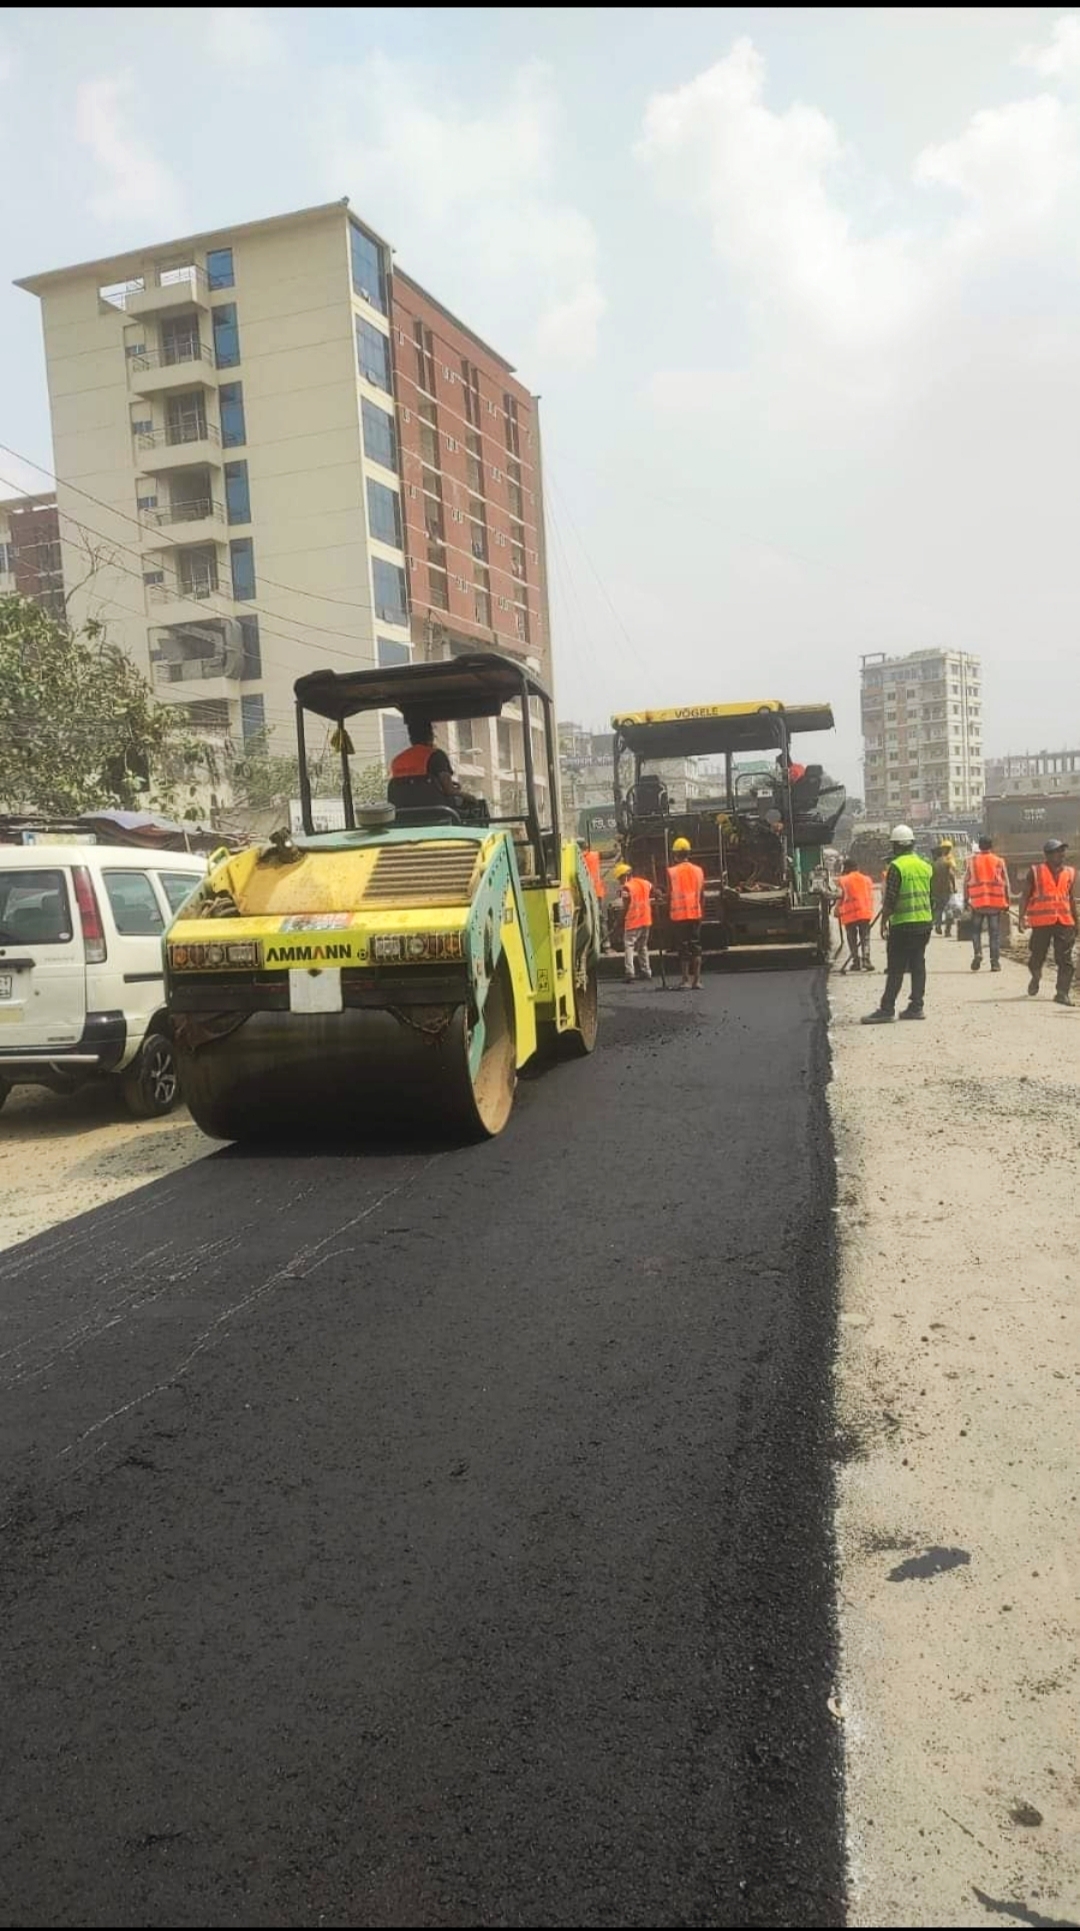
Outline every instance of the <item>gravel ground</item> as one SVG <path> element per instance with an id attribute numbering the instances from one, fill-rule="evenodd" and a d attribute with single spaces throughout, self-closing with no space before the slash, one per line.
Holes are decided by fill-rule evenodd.
<path id="1" fill-rule="evenodd" d="M 1000 975 L 970 973 L 970 947 L 933 939 L 925 1025 L 862 1030 L 857 1020 L 880 996 L 881 978 L 831 980 L 841 1273 L 839 1546 L 852 1924 L 863 1925 L 1075 1924 L 1080 1916 L 1080 1658 L 1078 1654 L 1078 1378 L 1080 1374 L 1080 1264 L 1073 1232 L 1076 1164 L 1080 1143 L 1080 1012 L 1054 1007 L 1047 978 L 1039 1001 L 1026 998 L 1026 974 L 1009 961 Z"/>
<path id="2" fill-rule="evenodd" d="M 182 1108 L 160 1121 L 137 1122 L 127 1113 L 120 1090 L 108 1082 L 89 1086 L 70 1098 L 32 1087 L 15 1088 L 0 1114 L 0 1252 L 92 1207 L 105 1204 L 202 1156 L 214 1148 Z"/>

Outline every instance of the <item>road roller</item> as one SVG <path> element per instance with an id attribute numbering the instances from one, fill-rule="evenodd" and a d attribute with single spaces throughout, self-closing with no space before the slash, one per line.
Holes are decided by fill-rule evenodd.
<path id="1" fill-rule="evenodd" d="M 551 697 L 520 662 L 494 652 L 473 652 L 438 661 L 357 671 L 314 670 L 295 684 L 301 831 L 276 833 L 267 843 L 222 858 L 177 915 L 165 938 L 166 986 L 182 1093 L 198 1126 L 215 1138 L 235 1140 L 358 1134 L 382 1139 L 398 1130 L 479 1139 L 500 1133 L 511 1113 L 518 1071 L 541 1059 L 592 1053 L 598 1028 L 597 977 L 601 932 L 597 899 L 575 841 L 561 839 L 555 727 Z M 509 717 L 520 723 L 524 782 L 508 815 L 422 773 L 390 778 L 386 804 L 353 805 L 349 724 L 359 713 L 396 710 L 434 730 L 447 722 Z M 339 756 L 344 829 L 315 833 L 307 739 L 312 718 Z M 542 776 L 534 769 L 543 740 Z"/>

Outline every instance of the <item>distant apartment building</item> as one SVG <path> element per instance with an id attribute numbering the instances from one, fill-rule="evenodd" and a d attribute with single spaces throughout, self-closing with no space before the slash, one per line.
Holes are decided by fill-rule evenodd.
<path id="1" fill-rule="evenodd" d="M 151 680 L 159 698 L 182 707 L 192 731 L 228 752 L 258 742 L 287 754 L 293 735 L 293 680 L 313 668 L 364 668 L 485 647 L 516 653 L 546 681 L 550 674 L 536 403 L 505 361 L 394 266 L 390 247 L 341 201 L 25 279 L 42 304 L 63 557 L 74 564 L 91 546 L 94 568 L 71 569 L 73 621 L 96 614 Z M 502 803 L 523 777 L 520 717 L 454 733 L 465 780 Z M 350 726 L 358 763 L 388 763 L 405 736 L 396 712 Z"/>
<path id="2" fill-rule="evenodd" d="M 965 651 L 924 650 L 893 658 L 876 652 L 861 659 L 861 698 L 866 816 L 870 819 L 904 819 L 917 826 L 942 818 L 970 817 L 982 811 L 983 788 L 981 663 L 978 657 Z"/>
<path id="3" fill-rule="evenodd" d="M 985 794 L 987 798 L 1069 795 L 1080 794 L 1080 750 L 1043 751 L 1034 753 L 1010 754 L 985 761 Z"/>
<path id="4" fill-rule="evenodd" d="M 56 496 L 51 493 L 26 495 L 0 501 L 0 595 L 17 594 L 32 600 L 54 617 L 62 620 L 65 615 L 64 583 Z"/>

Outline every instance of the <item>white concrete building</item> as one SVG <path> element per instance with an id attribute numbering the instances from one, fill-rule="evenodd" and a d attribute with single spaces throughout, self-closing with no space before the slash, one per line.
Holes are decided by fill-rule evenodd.
<path id="1" fill-rule="evenodd" d="M 861 698 L 866 816 L 872 820 L 906 820 L 915 825 L 982 812 L 983 774 L 981 668 L 979 657 L 963 651 L 923 650 L 894 658 L 876 652 L 861 659 Z"/>

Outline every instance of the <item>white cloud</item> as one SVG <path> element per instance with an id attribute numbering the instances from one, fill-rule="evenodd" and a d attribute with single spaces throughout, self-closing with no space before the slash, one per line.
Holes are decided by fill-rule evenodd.
<path id="1" fill-rule="evenodd" d="M 122 223 L 139 216 L 151 219 L 163 229 L 180 219 L 180 189 L 166 166 L 128 123 L 129 106 L 141 97 L 130 71 L 80 83 L 76 93 L 75 128 L 78 140 L 87 148 L 98 168 L 101 182 L 89 195 L 89 208 L 102 223 Z"/>
<path id="2" fill-rule="evenodd" d="M 285 49 L 277 21 L 271 16 L 278 11 L 259 7 L 222 7 L 209 9 L 206 16 L 206 46 L 211 58 L 233 67 L 258 69 L 277 63 L 284 58 Z"/>
<path id="3" fill-rule="evenodd" d="M 1080 134 L 1075 113 L 1052 95 L 1044 94 L 975 113 L 961 136 L 923 150 L 915 162 L 914 177 L 917 183 L 943 185 L 961 194 L 966 206 L 953 239 L 990 239 L 996 247 L 1025 230 L 1039 229 L 1055 218 L 1080 177 Z"/>
<path id="4" fill-rule="evenodd" d="M 1049 43 L 1043 46 L 1028 45 L 1021 49 L 1016 57 L 1017 64 L 1028 68 L 1045 78 L 1058 78 L 1080 69 L 1080 16 L 1073 14 L 1060 16 L 1054 24 Z"/>
<path id="5" fill-rule="evenodd" d="M 514 75 L 502 103 L 482 110 L 440 94 L 429 96 L 413 72 L 383 56 L 375 56 L 360 69 L 336 78 L 326 129 L 320 137 L 328 192 L 348 192 L 356 208 L 389 234 L 400 250 L 403 266 L 434 282 L 480 331 L 498 333 L 501 344 L 525 354 L 530 342 L 536 351 L 561 362 L 586 363 L 595 354 L 598 328 L 605 304 L 598 277 L 596 236 L 588 217 L 559 198 L 554 182 L 559 147 L 557 104 L 547 69 L 535 63 Z"/>

